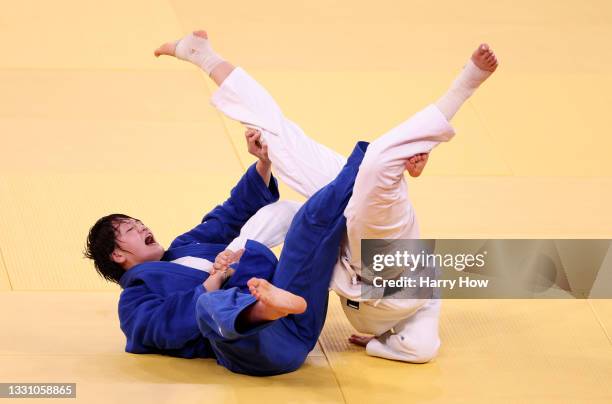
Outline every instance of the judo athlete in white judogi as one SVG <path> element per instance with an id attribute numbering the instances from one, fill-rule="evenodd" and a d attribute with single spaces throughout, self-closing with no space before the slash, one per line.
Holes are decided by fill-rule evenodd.
<path id="1" fill-rule="evenodd" d="M 355 335 L 350 338 L 351 342 L 364 346 L 369 355 L 390 359 L 416 363 L 427 362 L 436 356 L 440 345 L 438 330 L 440 299 L 381 299 L 363 299 L 361 271 L 361 239 L 419 239 L 418 221 L 408 195 L 408 188 L 403 173 L 407 169 L 412 176 L 418 176 L 426 163 L 429 154 L 439 143 L 449 141 L 455 134 L 449 122 L 461 106 L 497 67 L 496 57 L 487 45 L 480 45 L 447 93 L 442 97 L 370 144 L 357 175 L 352 196 L 344 213 L 347 220 L 347 236 L 336 265 L 330 287 L 339 295 L 345 315 L 356 330 L 374 337 L 366 337 Z M 278 178 L 307 199 L 335 178 L 347 161 L 344 157 L 308 137 L 298 125 L 286 118 L 270 94 L 241 68 L 235 68 L 213 51 L 204 31 L 197 31 L 176 42 L 165 44 L 156 51 L 156 55 L 171 55 L 193 63 L 205 70 L 220 87 L 212 97 L 212 104 L 229 118 L 239 121 L 252 129 L 247 131 L 248 142 L 266 149 Z"/>

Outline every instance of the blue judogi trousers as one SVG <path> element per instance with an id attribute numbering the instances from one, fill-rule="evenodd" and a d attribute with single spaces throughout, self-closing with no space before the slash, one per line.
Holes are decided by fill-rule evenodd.
<path id="1" fill-rule="evenodd" d="M 277 268 L 271 267 L 267 277 L 273 285 L 305 298 L 308 310 L 298 315 L 292 315 L 245 330 L 237 330 L 236 321 L 240 313 L 257 300 L 237 287 L 202 294 L 197 302 L 196 309 L 198 324 L 203 336 L 209 340 L 219 364 L 234 372 L 260 376 L 280 374 L 294 371 L 303 364 L 308 353 L 313 349 L 322 330 L 327 312 L 329 286 L 334 266 L 337 260 L 341 242 L 346 233 L 346 222 L 344 211 L 351 196 L 356 176 L 368 145 L 366 142 L 358 142 L 345 166 L 334 180 L 313 195 L 296 214 L 287 235 Z"/>

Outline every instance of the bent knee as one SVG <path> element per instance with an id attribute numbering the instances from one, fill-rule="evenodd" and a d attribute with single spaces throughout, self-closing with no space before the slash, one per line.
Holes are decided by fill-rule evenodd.
<path id="1" fill-rule="evenodd" d="M 374 179 L 383 179 L 390 174 L 388 168 L 388 162 L 385 154 L 380 150 L 376 148 L 369 148 L 366 154 L 363 159 L 361 164 L 359 168 L 359 176 L 363 176 Z"/>
<path id="2" fill-rule="evenodd" d="M 392 337 L 393 341 L 389 341 L 389 345 L 404 356 L 405 356 L 407 361 L 414 363 L 427 363 L 436 357 L 438 353 L 440 345 L 440 338 L 416 340 L 418 339 L 410 339 L 400 335 L 395 335 Z"/>
<path id="3" fill-rule="evenodd" d="M 407 196 L 407 185 L 403 175 L 405 168 L 401 162 L 391 161 L 384 153 L 380 154 L 375 152 L 371 155 L 366 155 L 359 169 L 359 172 L 355 181 L 353 197 L 372 203 L 376 201 L 393 204 L 400 200 L 404 201 Z"/>

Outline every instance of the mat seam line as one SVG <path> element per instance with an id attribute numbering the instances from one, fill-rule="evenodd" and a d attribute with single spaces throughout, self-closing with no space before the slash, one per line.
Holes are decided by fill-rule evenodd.
<path id="1" fill-rule="evenodd" d="M 607 331 L 605 326 L 601 320 L 598 314 L 589 299 L 587 299 L 587 302 L 591 310 L 595 317 L 597 322 L 598 322 L 610 344 L 612 345 L 612 337 Z"/>
<path id="2" fill-rule="evenodd" d="M 336 373 L 325 347 L 323 343 L 322 344 L 319 338 L 318 342 L 329 366 L 333 375 L 335 381 L 339 389 L 344 403 L 348 404 L 347 400 L 342 387 Z"/>
<path id="3" fill-rule="evenodd" d="M 9 284 L 10 290 L 10 291 L 14 291 L 14 289 L 11 281 L 10 276 L 6 263 L 2 250 L 2 248 L 0 248 L 0 261 L 2 264 L 3 269 L 6 274 L 7 279 Z"/>

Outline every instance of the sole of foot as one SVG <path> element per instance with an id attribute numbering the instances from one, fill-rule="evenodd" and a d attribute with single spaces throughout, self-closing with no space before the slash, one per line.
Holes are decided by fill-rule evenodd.
<path id="1" fill-rule="evenodd" d="M 301 314 L 306 310 L 307 306 L 306 301 L 301 297 L 270 284 L 267 280 L 258 278 L 251 278 L 247 284 L 251 293 L 266 309 L 271 311 L 275 317 L 282 317 L 291 314 Z"/>

